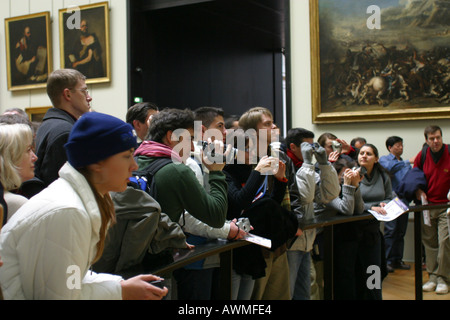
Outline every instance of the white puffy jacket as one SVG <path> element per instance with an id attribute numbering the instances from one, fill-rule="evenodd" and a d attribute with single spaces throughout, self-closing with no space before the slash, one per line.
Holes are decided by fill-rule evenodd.
<path id="1" fill-rule="evenodd" d="M 5 299 L 22 299 L 33 300 L 56 299 L 81 299 L 85 300 L 104 299 L 121 299 L 122 295 L 120 281 L 121 277 L 108 274 L 97 274 L 89 270 L 97 251 L 96 246 L 99 239 L 99 231 L 101 223 L 101 217 L 93 194 L 85 178 L 66 162 L 59 172 L 60 178 L 39 194 L 32 198 L 16 212 L 10 221 L 3 227 L 0 237 L 0 255 L 4 263 L 0 270 L 0 283 Z"/>

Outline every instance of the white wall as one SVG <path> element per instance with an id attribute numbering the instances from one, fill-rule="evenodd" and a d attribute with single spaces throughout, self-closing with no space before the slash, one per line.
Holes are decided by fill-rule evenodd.
<path id="1" fill-rule="evenodd" d="M 52 106 L 45 89 L 38 89 L 10 92 L 7 88 L 7 75 L 4 19 L 41 12 L 49 11 L 52 19 L 51 30 L 52 34 L 53 70 L 60 69 L 59 24 L 59 10 L 73 5 L 77 6 L 96 3 L 104 1 L 74 0 L 0 0 L 0 20 L 3 25 L 0 29 L 0 112 L 8 108 L 17 107 L 22 108 Z M 124 120 L 128 106 L 127 87 L 128 80 L 127 75 L 127 59 L 126 0 L 109 0 L 110 13 L 111 83 L 89 85 L 89 92 L 93 98 L 92 107 L 97 111 L 113 115 Z"/>

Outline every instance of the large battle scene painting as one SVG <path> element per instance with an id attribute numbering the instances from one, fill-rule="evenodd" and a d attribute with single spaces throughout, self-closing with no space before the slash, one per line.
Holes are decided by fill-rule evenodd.
<path id="1" fill-rule="evenodd" d="M 396 111 L 407 113 L 429 108 L 442 108 L 449 110 L 450 96 L 450 0 L 338 0 L 317 0 L 310 3 L 318 2 L 320 73 L 320 106 L 316 106 L 316 114 L 343 112 L 363 113 L 376 111 L 380 114 Z"/>

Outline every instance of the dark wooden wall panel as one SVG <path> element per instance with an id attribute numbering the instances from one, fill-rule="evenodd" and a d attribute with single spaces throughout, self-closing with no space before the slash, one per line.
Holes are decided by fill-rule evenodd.
<path id="1" fill-rule="evenodd" d="M 193 109 L 208 105 L 223 107 L 227 114 L 240 114 L 253 106 L 265 106 L 273 112 L 277 122 L 282 126 L 281 111 L 283 102 L 282 97 L 281 53 L 284 45 L 284 0 L 243 0 L 189 1 L 182 5 L 182 1 L 168 1 L 171 5 L 164 9 L 164 1 L 130 0 L 130 35 L 130 106 L 134 96 L 143 97 L 145 101 L 153 101 L 161 107 L 189 108 Z"/>

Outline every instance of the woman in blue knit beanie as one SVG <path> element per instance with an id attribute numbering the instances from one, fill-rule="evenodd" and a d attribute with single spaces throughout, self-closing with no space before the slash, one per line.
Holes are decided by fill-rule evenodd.
<path id="1" fill-rule="evenodd" d="M 108 227 L 115 222 L 114 205 L 108 192 L 121 192 L 125 190 L 132 171 L 138 168 L 133 156 L 137 143 L 131 126 L 121 120 L 106 114 L 93 112 L 84 114 L 74 125 L 65 148 L 69 160 L 59 171 L 60 178 L 40 193 L 29 200 L 5 225 L 0 235 L 0 255 L 4 263 L 0 273 L 0 283 L 5 299 L 83 299 L 88 300 L 103 299 L 139 299 L 158 300 L 163 298 L 168 292 L 167 288 L 161 289 L 148 283 L 161 278 L 151 275 L 141 275 L 124 281 L 120 276 L 91 272 L 90 267 L 101 257 Z"/>

